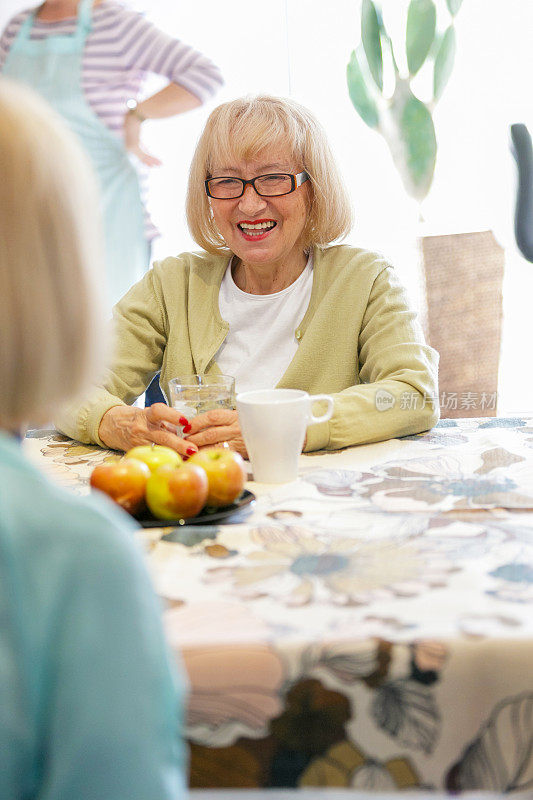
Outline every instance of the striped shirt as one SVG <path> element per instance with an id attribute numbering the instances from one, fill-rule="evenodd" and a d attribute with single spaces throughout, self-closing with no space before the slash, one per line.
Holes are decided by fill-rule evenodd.
<path id="1" fill-rule="evenodd" d="M 220 71 L 213 62 L 195 49 L 163 32 L 137 13 L 124 7 L 114 0 L 105 0 L 93 9 L 93 25 L 86 41 L 82 64 L 82 88 L 89 105 L 104 124 L 118 136 L 122 136 L 124 117 L 127 99 L 138 97 L 145 76 L 150 73 L 160 75 L 183 87 L 204 102 L 219 89 L 223 82 Z M 76 28 L 76 17 L 56 22 L 44 22 L 36 18 L 29 37 L 33 40 L 41 40 L 51 35 L 72 35 Z M 29 9 L 19 13 L 9 21 L 0 38 L 0 73 L 12 44 L 22 25 L 33 9 Z M 158 233 L 146 214 L 146 236 L 150 240 Z"/>

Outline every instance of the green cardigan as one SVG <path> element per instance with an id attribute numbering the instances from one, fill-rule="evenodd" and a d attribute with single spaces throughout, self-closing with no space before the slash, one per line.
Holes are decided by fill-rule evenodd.
<path id="1" fill-rule="evenodd" d="M 334 414 L 329 422 L 308 427 L 306 450 L 333 449 L 413 434 L 430 428 L 438 421 L 437 380 L 438 353 L 424 343 L 423 334 L 393 268 L 378 254 L 341 245 L 314 249 L 313 287 L 309 307 L 294 333 L 299 348 L 277 386 L 302 389 L 312 394 L 326 393 L 334 395 Z M 142 280 L 134 285 L 114 309 L 115 341 L 115 361 L 102 384 L 85 401 L 63 411 L 56 424 L 60 430 L 79 441 L 103 444 L 97 435 L 101 419 L 107 409 L 120 404 L 132 404 L 160 369 L 163 391 L 171 378 L 179 374 L 219 372 L 214 358 L 230 328 L 220 315 L 218 299 L 220 286 L 229 258 L 202 253 L 187 253 L 155 263 Z"/>

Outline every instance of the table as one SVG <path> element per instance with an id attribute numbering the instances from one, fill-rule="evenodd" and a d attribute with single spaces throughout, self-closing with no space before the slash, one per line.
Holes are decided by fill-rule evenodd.
<path id="1" fill-rule="evenodd" d="M 182 654 L 192 684 L 186 733 L 191 747 L 191 785 L 195 787 L 348 787 L 386 791 L 420 788 L 533 792 L 533 417 L 444 420 L 429 433 L 328 453 L 302 455 L 298 482 L 279 486 L 249 483 L 258 501 L 227 524 L 158 529 L 140 532 L 158 593 L 165 602 L 165 625 L 172 648 Z M 109 451 L 78 444 L 52 431 L 32 431 L 25 441 L 26 453 L 52 477 L 77 492 L 88 492 L 88 477 L 94 465 L 111 456 Z"/>

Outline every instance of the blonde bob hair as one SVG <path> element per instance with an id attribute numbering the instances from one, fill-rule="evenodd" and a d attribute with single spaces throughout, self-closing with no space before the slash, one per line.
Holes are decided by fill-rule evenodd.
<path id="1" fill-rule="evenodd" d="M 303 245 L 306 249 L 311 245 L 324 246 L 347 235 L 352 225 L 351 205 L 346 190 L 328 143 L 324 129 L 307 109 L 292 100 L 264 95 L 237 99 L 218 106 L 209 117 L 196 149 L 190 169 L 186 208 L 188 225 L 194 239 L 206 251 L 214 254 L 228 251 L 226 244 L 214 222 L 209 200 L 203 184 L 215 167 L 230 164 L 242 159 L 254 159 L 266 148 L 278 147 L 285 154 L 288 150 L 298 170 L 305 169 L 309 174 L 311 187 L 309 212 L 303 235 Z"/>
<path id="2" fill-rule="evenodd" d="M 29 422 L 46 422 L 64 401 L 71 399 L 96 377 L 95 367 L 101 365 L 103 333 L 97 295 L 91 273 L 99 270 L 102 257 L 100 223 L 97 216 L 98 198 L 93 174 L 79 146 L 56 114 L 32 91 L 12 81 L 0 78 L 0 287 L 0 428 L 14 432 Z"/>

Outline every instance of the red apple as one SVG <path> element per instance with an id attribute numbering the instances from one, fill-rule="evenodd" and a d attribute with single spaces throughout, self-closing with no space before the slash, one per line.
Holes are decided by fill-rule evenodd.
<path id="1" fill-rule="evenodd" d="M 152 473 L 159 467 L 166 463 L 176 467 L 182 460 L 180 455 L 174 449 L 164 446 L 151 444 L 132 447 L 126 454 L 126 458 L 135 458 L 145 463 L 149 468 Z"/>
<path id="2" fill-rule="evenodd" d="M 198 451 L 186 463 L 200 465 L 206 472 L 209 484 L 209 491 L 207 499 L 207 506 L 221 507 L 233 503 L 242 493 L 247 477 L 247 472 L 242 457 L 237 453 L 227 448 L 209 448 Z"/>
<path id="3" fill-rule="evenodd" d="M 141 461 L 131 458 L 123 458 L 119 460 L 106 462 L 94 468 L 90 478 L 90 484 L 92 488 L 100 490 L 109 496 L 125 510 L 134 515 L 141 507 L 144 501 L 146 485 L 151 473 L 147 465 Z"/>
<path id="4" fill-rule="evenodd" d="M 175 467 L 168 465 L 161 466 L 152 474 L 148 480 L 146 488 L 146 502 L 152 513 L 159 519 L 176 519 L 193 517 L 199 513 L 205 505 L 208 493 L 208 481 L 205 471 L 198 466 L 187 462 L 183 462 Z"/>

